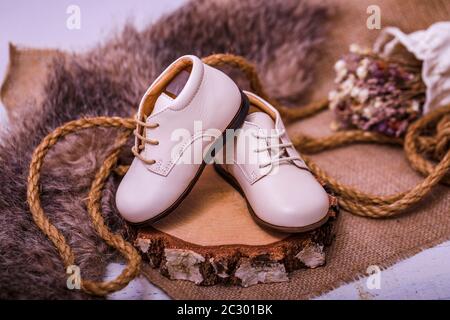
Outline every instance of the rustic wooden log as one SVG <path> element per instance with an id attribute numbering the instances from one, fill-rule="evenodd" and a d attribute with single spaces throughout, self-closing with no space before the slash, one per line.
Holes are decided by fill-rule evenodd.
<path id="1" fill-rule="evenodd" d="M 289 272 L 302 268 L 315 268 L 325 264 L 325 247 L 330 245 L 333 238 L 332 228 L 338 209 L 336 198 L 330 195 L 330 221 L 314 231 L 300 234 L 287 234 L 264 229 L 255 223 L 248 212 L 245 200 L 230 186 L 220 178 L 213 168 L 208 167 L 192 191 L 176 211 L 157 223 L 152 227 L 139 230 L 135 243 L 151 266 L 158 269 L 165 276 L 171 279 L 191 281 L 199 285 L 232 284 L 248 287 L 255 284 L 288 281 Z"/>

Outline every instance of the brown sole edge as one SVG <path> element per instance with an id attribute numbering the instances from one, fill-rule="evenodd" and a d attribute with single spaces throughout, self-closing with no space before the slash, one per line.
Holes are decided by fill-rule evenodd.
<path id="1" fill-rule="evenodd" d="M 323 218 L 317 222 L 306 226 L 300 227 L 287 227 L 275 225 L 266 222 L 258 217 L 255 213 L 246 197 L 244 192 L 236 179 L 219 165 L 214 163 L 214 168 L 219 175 L 226 181 L 235 189 L 240 193 L 240 194 L 246 201 L 248 209 L 252 217 L 256 223 L 263 227 L 288 233 L 302 233 L 311 231 L 318 228 L 327 222 L 330 216 L 328 214 Z"/>
<path id="2" fill-rule="evenodd" d="M 136 223 L 130 222 L 126 222 L 135 227 L 144 227 L 149 226 L 156 222 L 165 217 L 175 210 L 188 195 L 192 190 L 194 186 L 200 177 L 207 163 L 203 160 L 201 165 L 195 176 L 189 185 L 178 199 L 168 208 L 161 213 L 154 217 L 145 221 Z M 222 148 L 226 141 L 226 130 L 231 129 L 238 129 L 243 123 L 248 113 L 250 105 L 249 101 L 246 95 L 241 91 L 241 105 L 238 111 L 233 119 L 222 134 Z M 212 150 L 217 146 L 214 143 L 207 154 L 211 154 L 210 150 Z"/>

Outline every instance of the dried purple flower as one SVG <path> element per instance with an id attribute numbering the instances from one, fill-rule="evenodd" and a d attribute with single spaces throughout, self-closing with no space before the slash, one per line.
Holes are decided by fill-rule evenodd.
<path id="1" fill-rule="evenodd" d="M 421 78 L 420 66 L 413 66 L 402 62 L 386 60 L 372 53 L 368 50 L 363 50 L 352 44 L 351 52 L 336 62 L 335 67 L 337 88 L 329 93 L 329 108 L 335 111 L 336 121 L 333 125 L 334 128 L 343 129 L 356 128 L 364 130 L 378 132 L 386 135 L 399 137 L 403 135 L 410 123 L 422 115 L 425 98 L 425 86 Z"/>

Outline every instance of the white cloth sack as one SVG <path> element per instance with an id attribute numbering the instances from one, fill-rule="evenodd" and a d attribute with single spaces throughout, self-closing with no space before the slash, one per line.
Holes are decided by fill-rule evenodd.
<path id="1" fill-rule="evenodd" d="M 374 45 L 373 51 L 387 58 L 402 49 L 414 55 L 415 58 L 423 62 L 422 69 L 422 77 L 427 89 L 426 92 L 426 99 L 424 107 L 424 114 L 435 108 L 450 104 L 450 22 L 439 22 L 432 25 L 426 30 L 422 30 L 407 34 L 395 27 L 388 27 L 383 30 Z"/>

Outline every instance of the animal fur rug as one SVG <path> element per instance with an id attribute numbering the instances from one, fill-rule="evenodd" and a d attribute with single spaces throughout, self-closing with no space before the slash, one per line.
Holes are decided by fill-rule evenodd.
<path id="1" fill-rule="evenodd" d="M 21 108 L 21 116 L 10 124 L 8 131 L 1 136 L 0 157 L 0 299 L 14 299 L 18 298 L 81 299 L 91 297 L 81 292 L 66 289 L 66 274 L 58 253 L 49 240 L 41 233 L 32 220 L 26 199 L 26 188 L 29 162 L 34 149 L 47 134 L 65 122 L 82 117 L 106 115 L 127 117 L 135 113 L 141 96 L 152 81 L 171 61 L 184 54 L 194 54 L 201 57 L 214 53 L 228 52 L 244 56 L 255 63 L 270 94 L 285 101 L 300 100 L 312 80 L 310 76 L 317 46 L 322 37 L 327 16 L 327 7 L 296 0 L 281 0 L 271 1 L 257 0 L 243 1 L 239 0 L 221 1 L 202 0 L 189 3 L 140 32 L 129 26 L 106 43 L 83 55 L 67 54 L 55 61 L 46 85 L 44 102 L 40 105 L 32 105 Z M 73 248 L 83 277 L 101 280 L 108 262 L 120 260 L 119 255 L 107 247 L 92 228 L 86 210 L 86 197 L 93 176 L 113 143 L 117 130 L 95 129 L 71 136 L 58 143 L 47 157 L 42 176 L 42 205 L 49 218 L 64 234 Z M 103 198 L 103 212 L 110 228 L 128 237 L 133 235 L 115 209 L 114 198 L 118 177 L 110 177 Z M 124 151 L 124 161 L 130 161 L 129 154 Z"/>

